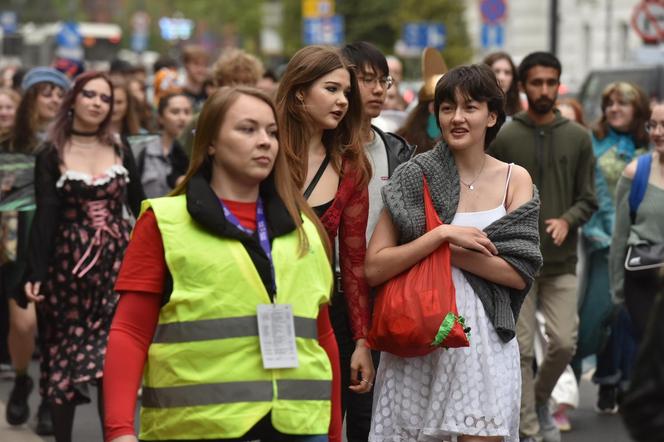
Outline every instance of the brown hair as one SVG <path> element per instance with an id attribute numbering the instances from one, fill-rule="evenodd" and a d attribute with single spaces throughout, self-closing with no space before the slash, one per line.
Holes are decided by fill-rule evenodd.
<path id="1" fill-rule="evenodd" d="M 134 135 L 139 134 L 141 130 L 138 106 L 136 99 L 129 91 L 128 82 L 120 79 L 116 79 L 112 81 L 114 95 L 118 90 L 122 90 L 125 94 L 127 103 L 127 110 L 121 121 L 121 135 Z"/>
<path id="2" fill-rule="evenodd" d="M 631 104 L 634 110 L 632 121 L 628 130 L 628 134 L 633 138 L 637 147 L 647 147 L 649 142 L 649 138 L 645 128 L 645 124 L 650 115 L 650 110 L 649 101 L 647 96 L 640 87 L 628 82 L 619 81 L 608 84 L 602 93 L 601 104 L 602 115 L 599 119 L 593 126 L 593 134 L 599 140 L 604 139 L 608 134 L 610 128 L 606 116 L 606 110 L 612 95 L 616 93 L 620 99 L 627 101 Z"/>
<path id="3" fill-rule="evenodd" d="M 40 142 L 36 134 L 40 130 L 38 113 L 36 108 L 37 98 L 41 94 L 59 87 L 49 82 L 41 82 L 35 84 L 26 90 L 16 112 L 14 128 L 10 137 L 9 148 L 9 152 L 34 153 Z"/>
<path id="4" fill-rule="evenodd" d="M 396 133 L 405 139 L 416 148 L 416 153 L 421 153 L 430 150 L 440 138 L 432 139 L 429 136 L 427 130 L 430 114 L 429 109 L 429 105 L 433 103 L 433 100 L 425 100 L 423 101 L 418 101 L 417 105 L 411 110 L 401 128 L 398 129 Z"/>
<path id="5" fill-rule="evenodd" d="M 506 60 L 510 66 L 512 73 L 512 81 L 509 88 L 505 93 L 505 114 L 511 116 L 522 110 L 521 102 L 519 96 L 517 72 L 516 68 L 509 54 L 505 52 L 495 52 L 490 54 L 489 54 L 484 58 L 483 62 L 490 67 L 492 67 L 494 63 L 500 60 Z"/>
<path id="6" fill-rule="evenodd" d="M 359 185 L 367 184 L 371 176 L 371 169 L 365 154 L 360 136 L 360 129 L 362 122 L 362 104 L 355 71 L 347 64 L 337 49 L 324 46 L 308 46 L 299 50 L 292 58 L 288 64 L 277 91 L 276 105 L 282 142 L 282 147 L 285 151 L 289 162 L 292 176 L 298 188 L 302 188 L 306 179 L 308 166 L 308 149 L 311 121 L 306 108 L 296 96 L 313 85 L 316 80 L 337 69 L 346 69 L 350 74 L 351 88 L 348 98 L 348 111 L 337 127 L 323 132 L 322 141 L 331 158 L 332 165 L 339 174 L 343 173 L 341 163 L 345 161 L 350 170 L 356 171 Z"/>
<path id="7" fill-rule="evenodd" d="M 197 174 L 202 171 L 208 180 L 212 176 L 212 161 L 208 152 L 209 146 L 215 142 L 222 127 L 227 113 L 234 103 L 243 95 L 256 98 L 267 104 L 273 112 L 276 122 L 277 115 L 274 105 L 270 98 L 261 91 L 251 87 L 238 86 L 234 87 L 222 87 L 207 99 L 198 118 L 189 168 L 183 180 L 176 186 L 170 195 L 177 195 L 184 194 L 190 180 Z M 300 250 L 303 254 L 308 248 L 308 242 L 302 226 L 301 214 L 305 215 L 316 227 L 320 237 L 328 253 L 330 249 L 326 231 L 295 185 L 291 178 L 285 153 L 280 145 L 272 171 L 267 179 L 272 179 L 276 192 L 284 204 L 289 214 L 296 225 L 300 242 Z"/>
<path id="8" fill-rule="evenodd" d="M 66 95 L 59 111 L 57 115 L 49 138 L 57 150 L 61 159 L 62 157 L 63 148 L 71 136 L 71 132 L 73 124 L 73 112 L 75 101 L 87 83 L 96 79 L 102 79 L 109 85 L 111 97 L 108 114 L 100 124 L 98 128 L 97 139 L 102 143 L 115 146 L 116 144 L 110 130 L 110 123 L 113 110 L 113 103 L 114 99 L 113 86 L 107 75 L 104 73 L 96 71 L 89 71 L 82 74 L 77 77 L 73 86 Z"/>
<path id="9" fill-rule="evenodd" d="M 191 98 L 183 92 L 174 92 L 161 96 L 158 103 L 157 108 L 157 116 L 163 117 L 165 111 L 168 107 L 172 99 L 176 97 L 185 97 L 192 105 L 192 112 L 193 110 L 193 103 L 191 103 Z"/>
<path id="10" fill-rule="evenodd" d="M 238 49 L 231 49 L 223 52 L 213 66 L 212 71 L 213 84 L 217 87 L 241 85 L 255 86 L 262 77 L 264 70 L 262 62 L 254 56 Z"/>
<path id="11" fill-rule="evenodd" d="M 202 46 L 198 45 L 188 45 L 184 47 L 182 54 L 182 60 L 185 65 L 191 62 L 198 61 L 202 61 L 207 64 L 209 60 L 209 55 L 207 51 Z"/>
<path id="12" fill-rule="evenodd" d="M 0 96 L 4 95 L 8 97 L 14 104 L 15 108 L 15 115 L 21 101 L 21 97 L 17 92 L 10 88 L 4 87 L 0 87 Z M 6 129 L 5 132 L 0 132 L 0 140 L 2 140 L 13 131 L 13 123 L 12 126 Z M 14 115 L 14 122 L 16 117 Z"/>
<path id="13" fill-rule="evenodd" d="M 583 113 L 581 105 L 576 99 L 572 98 L 565 97 L 558 100 L 557 103 L 557 107 L 563 105 L 569 106 L 573 110 L 575 117 L 575 122 L 585 127 L 587 127 Z"/>

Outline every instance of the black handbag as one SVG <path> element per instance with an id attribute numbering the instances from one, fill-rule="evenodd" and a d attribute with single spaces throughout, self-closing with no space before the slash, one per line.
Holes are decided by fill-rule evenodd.
<path id="1" fill-rule="evenodd" d="M 630 246 L 628 249 L 624 265 L 626 270 L 631 271 L 636 271 L 652 269 L 664 267 L 664 244 L 640 244 Z"/>

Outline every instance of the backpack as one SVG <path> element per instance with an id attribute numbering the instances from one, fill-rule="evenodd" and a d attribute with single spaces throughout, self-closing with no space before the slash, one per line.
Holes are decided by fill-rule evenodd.
<path id="1" fill-rule="evenodd" d="M 652 154 L 650 153 L 639 156 L 637 160 L 637 168 L 630 191 L 629 198 L 630 217 L 633 225 L 635 221 L 637 211 L 643 199 L 647 189 L 652 160 Z"/>

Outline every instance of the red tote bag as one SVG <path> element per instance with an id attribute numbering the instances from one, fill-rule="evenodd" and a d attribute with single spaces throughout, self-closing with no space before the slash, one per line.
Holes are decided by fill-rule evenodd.
<path id="1" fill-rule="evenodd" d="M 389 352 L 401 357 L 412 357 L 425 355 L 439 348 L 468 347 L 469 343 L 463 317 L 459 316 L 456 304 L 455 288 L 452 280 L 450 259 L 451 255 L 448 243 L 443 243 L 438 249 L 406 271 L 393 278 L 380 287 L 375 300 L 371 328 L 368 335 L 368 343 L 372 349 Z M 427 183 L 424 178 L 424 200 L 427 232 L 443 224 L 434 209 Z"/>

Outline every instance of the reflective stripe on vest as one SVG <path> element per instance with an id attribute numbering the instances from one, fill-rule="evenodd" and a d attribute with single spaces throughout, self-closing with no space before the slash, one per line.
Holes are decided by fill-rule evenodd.
<path id="1" fill-rule="evenodd" d="M 273 385 L 271 381 L 249 381 L 213 384 L 199 384 L 195 385 L 161 388 L 152 388 L 144 387 L 142 394 L 142 404 L 147 407 L 161 408 L 184 407 L 191 407 L 222 403 L 253 402 L 271 401 L 273 394 Z M 331 394 L 329 381 L 301 380 L 277 380 L 277 395 L 280 400 L 330 400 Z"/>
<path id="2" fill-rule="evenodd" d="M 225 318 L 183 322 L 163 324 L 158 325 L 153 339 L 153 343 L 177 343 L 254 336 L 258 336 L 258 328 L 256 316 Z M 294 316 L 295 336 L 307 339 L 317 339 L 317 323 L 316 319 Z"/>

